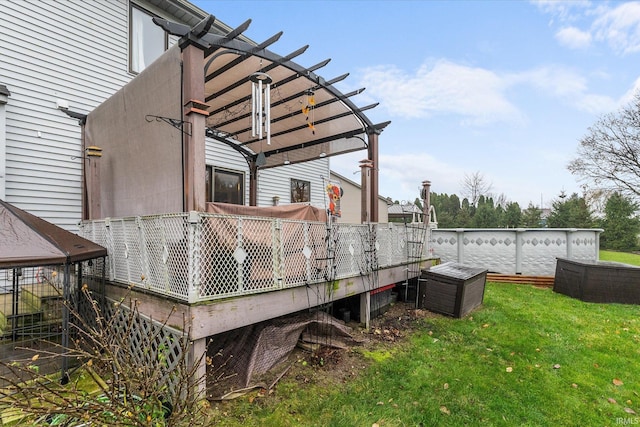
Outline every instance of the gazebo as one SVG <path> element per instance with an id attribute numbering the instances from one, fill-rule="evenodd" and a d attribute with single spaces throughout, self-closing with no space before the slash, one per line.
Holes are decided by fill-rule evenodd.
<path id="1" fill-rule="evenodd" d="M 18 342 L 31 342 L 46 339 L 56 340 L 65 349 L 69 344 L 69 305 L 73 300 L 72 289 L 79 289 L 81 284 L 86 278 L 83 272 L 83 263 L 95 270 L 93 260 L 101 259 L 100 265 L 104 267 L 104 259 L 107 255 L 107 250 L 101 246 L 39 218 L 0 199 L 0 346 L 7 350 L 2 353 L 4 358 L 13 354 L 7 347 L 15 347 Z M 64 380 L 68 366 L 66 358 L 62 356 L 62 374 Z M 104 271 L 91 274 L 100 283 L 104 278 Z"/>

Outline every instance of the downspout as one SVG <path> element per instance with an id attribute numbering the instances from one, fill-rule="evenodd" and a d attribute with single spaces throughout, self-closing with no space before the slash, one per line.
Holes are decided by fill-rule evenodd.
<path id="1" fill-rule="evenodd" d="M 8 101 L 10 94 L 8 88 L 4 85 L 0 84 L 0 199 L 5 200 L 6 198 L 6 120 L 5 105 Z"/>
<path id="2" fill-rule="evenodd" d="M 182 211 L 185 212 L 186 210 L 186 190 L 185 185 L 186 181 L 185 170 L 185 141 L 184 120 L 181 126 L 181 162 L 182 190 Z M 178 117 L 183 117 L 184 93 L 184 62 L 181 60 L 180 64 L 181 82 L 179 114 Z"/>
<path id="3" fill-rule="evenodd" d="M 252 159 L 248 161 L 250 173 L 249 182 L 249 206 L 257 206 L 257 179 L 258 167 L 255 159 Z"/>

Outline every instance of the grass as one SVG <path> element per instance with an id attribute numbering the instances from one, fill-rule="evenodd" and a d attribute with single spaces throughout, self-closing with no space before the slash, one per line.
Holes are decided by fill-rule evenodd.
<path id="1" fill-rule="evenodd" d="M 605 261 L 613 261 L 638 266 L 640 266 L 640 255 L 638 254 L 621 252 L 600 250 L 599 255 L 600 260 Z"/>
<path id="2" fill-rule="evenodd" d="M 488 283 L 483 307 L 463 319 L 440 317 L 426 318 L 418 329 L 390 351 L 388 347 L 361 355 L 369 360 L 369 367 L 352 380 L 327 387 L 322 381 L 302 385 L 297 377 L 285 376 L 277 386 L 274 394 L 263 397 L 255 394 L 217 406 L 214 412 L 216 426 L 429 426 L 492 425 L 496 426 L 601 425 L 618 425 L 621 420 L 640 421 L 640 391 L 640 306 L 587 303 L 532 286 Z"/>

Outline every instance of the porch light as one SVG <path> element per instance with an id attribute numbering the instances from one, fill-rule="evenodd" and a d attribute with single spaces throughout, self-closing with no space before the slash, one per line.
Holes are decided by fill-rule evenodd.
<path id="1" fill-rule="evenodd" d="M 321 152 L 319 155 L 320 158 L 322 158 L 326 157 L 326 153 L 325 152 Z"/>
<path id="2" fill-rule="evenodd" d="M 271 142 L 270 135 L 270 88 L 272 80 L 268 74 L 260 72 L 256 72 L 249 76 L 252 86 L 252 93 L 251 91 L 252 100 L 251 104 L 252 108 L 252 137 L 263 138 L 263 131 L 266 135 L 267 143 L 269 146 Z"/>

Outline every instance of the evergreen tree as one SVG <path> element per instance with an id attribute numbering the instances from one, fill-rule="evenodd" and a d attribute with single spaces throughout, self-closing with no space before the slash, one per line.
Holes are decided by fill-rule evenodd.
<path id="1" fill-rule="evenodd" d="M 472 226 L 475 228 L 494 228 L 498 226 L 498 221 L 497 212 L 494 206 L 492 198 L 487 198 L 484 196 L 480 196 L 478 200 L 476 212 L 473 216 L 472 221 Z"/>
<path id="2" fill-rule="evenodd" d="M 640 232 L 640 220 L 635 213 L 639 206 L 628 198 L 615 191 L 608 199 L 605 206 L 605 217 L 602 223 L 604 230 L 601 236 L 600 244 L 602 248 L 624 251 L 632 251 L 638 249 L 638 235 Z"/>
<path id="3" fill-rule="evenodd" d="M 423 209 L 423 207 L 422 202 L 420 198 L 416 197 L 414 203 L 415 206 L 422 211 Z"/>
<path id="4" fill-rule="evenodd" d="M 521 225 L 522 217 L 522 212 L 520 207 L 517 202 L 513 202 L 507 204 L 502 221 L 501 226 L 508 228 L 515 228 Z"/>
<path id="5" fill-rule="evenodd" d="M 584 198 L 574 193 L 567 199 L 562 193 L 559 199 L 555 200 L 552 204 L 552 209 L 547 222 L 549 227 L 554 228 L 591 228 L 594 224 L 594 220 L 591 212 Z"/>
<path id="6" fill-rule="evenodd" d="M 541 217 L 542 213 L 541 209 L 537 208 L 530 202 L 527 208 L 523 212 L 521 218 L 520 223 L 523 227 L 530 228 L 540 228 L 542 219 Z"/>

